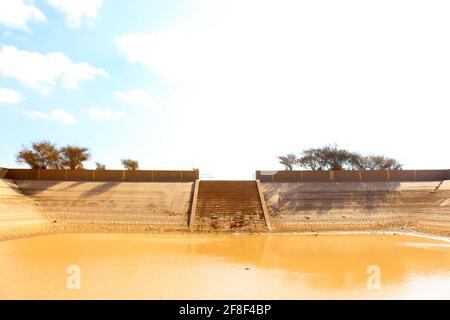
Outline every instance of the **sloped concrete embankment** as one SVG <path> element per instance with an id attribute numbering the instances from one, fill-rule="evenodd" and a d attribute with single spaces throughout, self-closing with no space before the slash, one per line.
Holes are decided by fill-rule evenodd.
<path id="1" fill-rule="evenodd" d="M 388 229 L 400 229 L 421 232 L 450 235 L 450 181 L 438 182 L 344 182 L 338 183 L 326 182 L 292 183 L 261 183 L 267 204 L 273 231 L 346 231 Z"/>
<path id="2" fill-rule="evenodd" d="M 38 234 L 44 234 L 52 231 L 52 227 L 48 220 L 39 212 L 37 204 L 31 199 L 25 196 L 17 185 L 11 180 L 0 179 L 0 240 L 30 236 Z"/>
<path id="3" fill-rule="evenodd" d="M 191 207 L 194 186 L 193 182 L 102 182 L 18 180 L 10 180 L 0 179 L 0 239 L 6 239 L 53 232 L 101 232 L 106 231 L 129 232 L 152 231 L 188 231 L 188 218 Z M 348 231 L 386 229 L 394 228 L 436 234 L 450 235 L 450 181 L 438 182 L 351 182 L 261 183 L 268 209 L 273 231 Z M 214 211 L 214 218 L 224 202 L 199 202 L 199 223 L 202 217 L 201 207 Z M 240 207 L 233 211 L 243 212 Z M 236 222 L 247 221 L 245 217 Z M 243 206 L 238 200 L 235 205 Z M 231 205 L 227 201 L 226 208 Z"/>
<path id="4" fill-rule="evenodd" d="M 51 225 L 51 232 L 99 232 L 110 231 L 125 232 L 154 231 L 174 231 L 187 230 L 187 221 L 191 202 L 193 183 L 187 182 L 175 182 L 161 183 L 157 182 L 141 183 L 119 182 L 95 182 L 39 181 L 17 180 L 16 182 L 22 193 L 21 201 L 35 204 L 33 208 L 24 208 L 24 212 L 32 212 Z"/>
<path id="5" fill-rule="evenodd" d="M 418 231 L 426 233 L 435 233 L 450 236 L 450 180 L 447 180 L 440 183 L 438 187 L 429 195 L 430 202 L 428 206 L 412 208 L 411 211 L 414 217 L 413 227 Z"/>

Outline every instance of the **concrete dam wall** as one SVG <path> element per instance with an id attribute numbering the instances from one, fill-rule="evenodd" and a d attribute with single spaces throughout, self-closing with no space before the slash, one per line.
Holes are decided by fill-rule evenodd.
<path id="1" fill-rule="evenodd" d="M 314 171 L 308 170 L 276 171 L 263 171 L 259 170 L 255 172 L 256 178 L 262 182 L 392 182 L 414 182 L 441 181 L 450 179 L 450 170 L 444 169 L 442 170 L 320 170 Z"/>
<path id="2" fill-rule="evenodd" d="M 2 219 L 1 225 L 8 216 L 10 222 L 19 225 L 23 223 L 29 224 L 33 221 L 37 221 L 46 226 L 45 230 L 30 230 L 30 233 L 43 231 L 48 232 L 66 232 L 115 231 L 119 232 L 156 231 L 188 231 L 187 223 L 192 197 L 193 182 L 172 182 L 168 183 L 150 182 L 141 183 L 121 182 L 86 182 L 19 180 L 15 181 L 1 179 L 2 186 L 8 186 L 0 189 L 0 215 Z M 8 235 L 3 234 L 3 239 Z"/>
<path id="3" fill-rule="evenodd" d="M 0 240 L 19 237 L 30 236 L 36 234 L 41 234 L 51 232 L 51 225 L 47 219 L 39 212 L 37 204 L 31 199 L 23 194 L 18 186 L 15 182 L 10 180 L 0 179 Z"/>
<path id="4" fill-rule="evenodd" d="M 41 214 L 54 223 L 73 228 L 89 225 L 103 225 L 113 229 L 119 226 L 131 225 L 137 227 L 141 226 L 146 230 L 178 230 L 186 228 L 188 215 L 190 207 L 193 183 L 188 182 L 160 183 L 81 182 L 27 181 L 17 181 L 18 185 L 24 193 L 37 203 Z"/>
<path id="5" fill-rule="evenodd" d="M 340 230 L 344 231 L 398 228 L 406 230 L 450 235 L 450 181 L 433 181 L 429 182 L 321 182 L 295 183 L 261 183 L 267 206 L 271 223 L 274 231 L 324 231 Z"/>
<path id="6" fill-rule="evenodd" d="M 85 180 L 74 180 L 69 172 L 7 171 L 16 175 L 15 179 L 0 178 L 0 239 L 4 239 L 56 232 L 161 232 L 172 231 L 193 232 L 197 231 L 226 232 L 352 231 L 363 230 L 399 230 L 423 232 L 450 236 L 450 180 L 400 182 L 396 181 L 320 182 L 199 181 L 182 181 L 196 177 L 180 171 L 163 172 L 158 176 L 150 171 L 125 176 L 118 172 L 95 173 L 89 172 Z M 33 179 L 17 179 L 32 172 Z M 142 179 L 147 181 L 125 181 L 119 179 Z M 60 179 L 54 180 L 50 179 L 55 172 Z M 169 180 L 156 183 L 155 179 Z M 94 181 L 100 178 L 105 181 Z"/>
<path id="7" fill-rule="evenodd" d="M 199 172 L 194 170 L 89 170 L 85 169 L 81 170 L 57 169 L 10 169 L 0 168 L 0 178 L 15 180 L 32 180 L 55 181 L 79 181 L 122 182 L 195 182 L 199 177 Z"/>

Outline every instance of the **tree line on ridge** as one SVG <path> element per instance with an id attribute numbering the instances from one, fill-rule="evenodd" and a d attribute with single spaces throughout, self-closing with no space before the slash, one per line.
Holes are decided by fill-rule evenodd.
<path id="1" fill-rule="evenodd" d="M 306 149 L 298 155 L 292 153 L 282 156 L 277 157 L 280 163 L 285 166 L 285 170 L 293 170 L 296 166 L 315 171 L 320 170 L 401 170 L 403 166 L 395 159 L 379 155 L 362 155 L 358 153 L 339 148 L 335 145 L 328 145 L 323 147 Z M 23 147 L 16 155 L 16 162 L 20 164 L 25 164 L 34 169 L 63 169 L 80 170 L 84 169 L 84 163 L 92 158 L 89 148 L 73 145 L 68 145 L 60 147 L 46 140 L 36 142 L 32 142 L 30 147 Z M 121 163 L 126 170 L 139 170 L 139 165 L 138 161 L 131 159 L 122 159 Z M 106 170 L 106 165 L 100 162 L 95 162 L 96 170 Z"/>
<path id="2" fill-rule="evenodd" d="M 20 164 L 25 164 L 34 169 L 63 169 L 80 170 L 84 169 L 84 163 L 92 158 L 88 148 L 73 145 L 69 145 L 61 147 L 57 147 L 56 144 L 44 140 L 42 141 L 31 143 L 31 148 L 23 147 L 16 155 L 16 162 Z M 130 159 L 122 159 L 121 162 L 126 170 L 136 170 L 140 167 L 138 161 Z M 96 161 L 96 170 L 106 170 L 106 165 Z"/>
<path id="3" fill-rule="evenodd" d="M 401 170 L 403 166 L 395 159 L 383 156 L 384 155 L 362 155 L 356 152 L 352 152 L 345 149 L 341 149 L 334 145 L 328 145 L 320 148 L 312 148 L 305 150 L 298 156 L 293 153 L 277 157 L 280 163 L 285 166 L 285 170 L 292 170 L 297 166 L 307 169 L 316 171 L 319 170 Z"/>

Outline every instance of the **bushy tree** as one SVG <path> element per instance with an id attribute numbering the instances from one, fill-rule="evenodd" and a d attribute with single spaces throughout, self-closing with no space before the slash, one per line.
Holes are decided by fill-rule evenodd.
<path id="1" fill-rule="evenodd" d="M 121 162 L 125 169 L 128 170 L 137 170 L 139 167 L 138 161 L 130 159 L 122 159 Z"/>
<path id="2" fill-rule="evenodd" d="M 286 170 L 292 171 L 297 161 L 297 156 L 294 154 L 293 153 L 283 156 L 279 156 L 278 159 L 280 163 L 284 165 Z"/>
<path id="3" fill-rule="evenodd" d="M 343 169 L 348 166 L 349 163 L 354 156 L 352 153 L 344 149 L 340 149 L 335 145 L 330 145 L 322 148 L 320 153 L 322 160 L 322 166 L 329 170 L 339 170 Z"/>
<path id="4" fill-rule="evenodd" d="M 355 170 L 366 170 L 367 168 L 367 157 L 361 155 L 357 153 L 353 153 L 348 162 L 348 168 L 346 169 Z"/>
<path id="5" fill-rule="evenodd" d="M 372 156 L 365 157 L 364 160 L 364 164 L 365 168 L 363 169 L 374 170 L 401 170 L 402 168 L 402 164 L 400 164 L 397 160 L 377 155 L 370 155 Z"/>
<path id="6" fill-rule="evenodd" d="M 96 170 L 106 170 L 106 165 L 102 163 L 98 162 L 95 163 L 96 167 Z"/>
<path id="7" fill-rule="evenodd" d="M 321 153 L 321 150 L 317 148 L 312 148 L 302 152 L 301 156 L 296 162 L 299 166 L 310 169 L 311 170 L 323 170 L 324 168 L 324 164 Z"/>
<path id="8" fill-rule="evenodd" d="M 284 164 L 287 169 L 291 170 L 295 165 L 312 170 L 394 170 L 398 170 L 402 169 L 402 165 L 397 160 L 378 155 L 364 156 L 358 153 L 339 148 L 335 145 L 328 145 L 321 148 L 311 148 L 303 151 L 298 159 L 294 154 L 290 154 L 289 157 L 279 157 L 280 163 Z M 292 159 L 296 159 L 293 165 L 292 163 Z"/>
<path id="9" fill-rule="evenodd" d="M 16 159 L 17 163 L 21 164 L 25 164 L 29 165 L 33 169 L 55 169 L 60 167 L 59 155 L 59 151 L 54 144 L 46 140 L 41 141 L 32 143 L 30 148 L 23 147 L 23 149 L 16 154 Z"/>
<path id="10" fill-rule="evenodd" d="M 60 164 L 62 168 L 74 170 L 79 169 L 84 169 L 83 162 L 84 162 L 90 159 L 89 149 L 84 147 L 75 146 L 67 145 L 67 146 L 60 148 L 59 152 L 60 156 Z"/>
<path id="11" fill-rule="evenodd" d="M 297 164 L 303 167 L 313 170 L 339 170 L 344 169 L 349 166 L 351 162 L 356 156 L 355 154 L 344 149 L 340 149 L 335 145 L 330 145 L 320 148 L 314 148 L 308 149 L 302 152 L 301 157 L 298 159 Z"/>

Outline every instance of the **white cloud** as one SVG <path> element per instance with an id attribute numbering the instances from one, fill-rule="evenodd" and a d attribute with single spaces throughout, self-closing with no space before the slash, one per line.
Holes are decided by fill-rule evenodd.
<path id="1" fill-rule="evenodd" d="M 91 119 L 96 120 L 104 120 L 111 121 L 120 119 L 124 117 L 125 117 L 125 113 L 123 112 L 112 111 L 108 109 L 91 108 L 91 109 L 85 111 L 85 112 Z"/>
<path id="2" fill-rule="evenodd" d="M 72 124 L 77 122 L 75 117 L 62 109 L 52 109 L 49 115 L 50 117 L 50 119 L 67 124 Z"/>
<path id="3" fill-rule="evenodd" d="M 0 104 L 17 104 L 23 100 L 23 98 L 20 94 L 13 90 L 5 88 L 0 88 Z"/>
<path id="4" fill-rule="evenodd" d="M 17 49 L 13 46 L 6 45 L 1 47 L 0 54 L 0 76 L 14 78 L 23 84 L 43 94 L 48 95 L 55 86 L 60 82 L 63 87 L 67 89 L 74 90 L 78 89 L 81 81 L 91 80 L 98 76 L 107 76 L 107 72 L 100 68 L 96 68 L 86 63 L 75 63 L 61 52 L 53 52 L 45 54 Z"/>
<path id="5" fill-rule="evenodd" d="M 84 23 L 89 25 L 93 25 L 97 16 L 97 12 L 98 8 L 102 5 L 102 0 L 46 0 L 52 6 L 66 14 L 66 23 L 69 28 L 78 28 Z"/>
<path id="6" fill-rule="evenodd" d="M 128 92 L 122 91 L 116 91 L 114 92 L 114 96 L 118 99 L 124 102 L 135 105 L 147 107 L 152 107 L 154 104 L 154 100 L 151 95 L 146 92 L 145 90 L 141 89 L 134 89 L 136 90 L 126 91 Z"/>
<path id="7" fill-rule="evenodd" d="M 33 111 L 19 110 L 20 113 L 30 118 L 35 119 L 39 119 L 46 120 L 49 118 L 48 115 L 42 112 L 38 111 Z"/>
<path id="8" fill-rule="evenodd" d="M 29 29 L 28 22 L 42 22 L 46 20 L 45 15 L 37 7 L 33 5 L 33 2 L 20 0 L 2 0 L 0 7 L 0 24 L 10 28 L 18 29 L 28 31 Z"/>
<path id="9" fill-rule="evenodd" d="M 71 114 L 62 109 L 54 109 L 47 113 L 46 113 L 38 111 L 32 111 L 20 110 L 21 113 L 26 116 L 33 119 L 48 120 L 50 120 L 63 123 L 64 124 L 73 124 L 77 122 L 76 118 Z"/>

